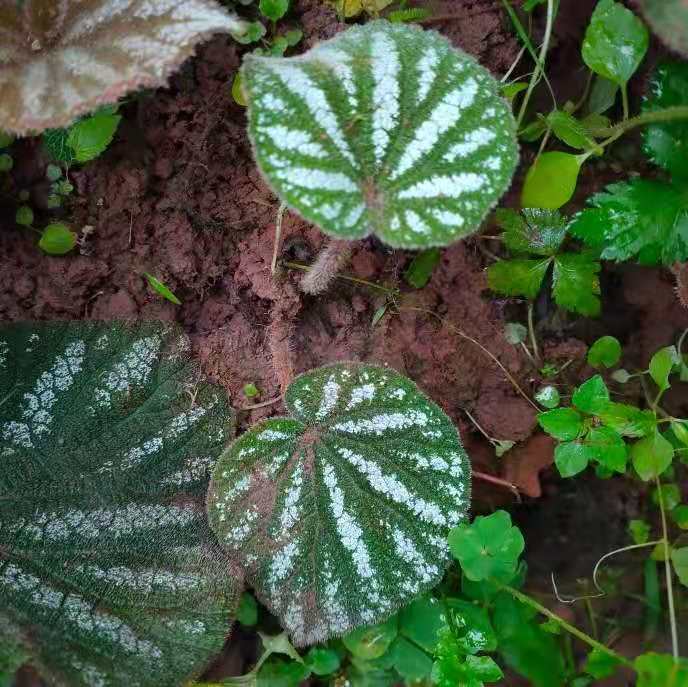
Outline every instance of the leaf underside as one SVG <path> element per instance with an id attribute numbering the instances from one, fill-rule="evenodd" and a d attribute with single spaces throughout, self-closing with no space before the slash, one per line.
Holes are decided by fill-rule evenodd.
<path id="1" fill-rule="evenodd" d="M 188 362 L 188 342 L 176 328 L 156 323 L 128 324 L 75 323 L 23 324 L 0 327 L 0 583 L 0 645 L 17 639 L 51 685 L 74 687 L 172 687 L 201 672 L 209 658 L 223 646 L 238 593 L 227 573 L 227 560 L 210 533 L 202 503 L 210 469 L 232 428 L 222 392 L 198 381 L 197 369 Z"/>
<path id="2" fill-rule="evenodd" d="M 456 430 L 445 414 L 419 391 L 413 382 L 391 370 L 362 364 L 346 363 L 318 369 L 297 378 L 287 390 L 286 405 L 293 417 L 266 420 L 245 433 L 227 450 L 214 469 L 208 499 L 210 522 L 220 541 L 244 569 L 260 598 L 279 618 L 298 646 L 318 642 L 360 626 L 378 622 L 415 596 L 439 583 L 448 561 L 446 539 L 449 528 L 465 519 L 470 499 L 470 467 Z"/>
<path id="3" fill-rule="evenodd" d="M 287 204 L 331 236 L 352 240 L 375 234 L 391 247 L 416 248 L 446 245 L 473 232 L 508 187 L 518 159 L 514 119 L 507 103 L 498 95 L 498 84 L 486 70 L 435 32 L 380 20 L 351 28 L 298 57 L 286 59 L 248 55 L 241 70 L 249 101 L 249 131 L 258 165 L 277 194 Z"/>
<path id="4" fill-rule="evenodd" d="M 95 109 L 100 105 L 114 102 L 127 93 L 142 87 L 158 87 L 165 84 L 168 76 L 192 53 L 195 45 L 216 32 L 240 32 L 244 24 L 210 0 L 81 0 L 77 2 L 70 0 L 0 0 L 0 129 L 21 135 L 51 128 L 66 127 L 79 116 Z"/>

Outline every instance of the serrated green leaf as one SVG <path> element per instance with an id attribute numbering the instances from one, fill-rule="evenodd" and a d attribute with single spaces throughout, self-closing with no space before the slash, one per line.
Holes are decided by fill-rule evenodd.
<path id="1" fill-rule="evenodd" d="M 488 579 L 506 583 L 511 581 L 515 573 L 519 557 L 525 546 L 523 537 L 518 527 L 512 526 L 510 516 L 507 512 L 500 510 L 488 516 L 477 516 L 470 525 L 464 524 L 457 525 L 450 533 L 448 540 L 451 553 L 459 562 L 463 572 L 470 580 L 477 581 Z"/>
<path id="2" fill-rule="evenodd" d="M 76 245 L 77 239 L 77 235 L 72 231 L 63 223 L 52 223 L 45 227 L 39 240 L 38 245 L 44 252 L 53 255 L 63 255 L 71 251 Z"/>
<path id="3" fill-rule="evenodd" d="M 110 144 L 121 120 L 121 116 L 116 114 L 98 113 L 92 116 L 81 119 L 68 129 L 67 146 L 73 151 L 74 161 L 84 163 L 96 158 L 104 152 Z"/>
<path id="4" fill-rule="evenodd" d="M 564 442 L 557 445 L 554 452 L 554 461 L 562 477 L 566 478 L 574 476 L 586 469 L 589 463 L 594 460 L 597 456 L 595 449 L 586 442 L 581 440 Z"/>
<path id="5" fill-rule="evenodd" d="M 676 661 L 670 654 L 660 654 L 652 652 L 647 652 L 637 657 L 634 661 L 634 667 L 638 674 L 638 680 L 635 687 L 688 687 L 688 660 L 681 658 Z"/>
<path id="6" fill-rule="evenodd" d="M 657 430 L 654 435 L 641 439 L 631 446 L 630 451 L 633 465 L 640 478 L 644 481 L 649 481 L 661 475 L 669 466 L 673 460 L 674 449 L 670 442 L 665 439 Z"/>
<path id="7" fill-rule="evenodd" d="M 575 190 L 581 163 L 578 156 L 556 151 L 542 153 L 528 170 L 522 187 L 521 202 L 522 207 L 539 208 L 557 210 L 571 199 Z"/>
<path id="8" fill-rule="evenodd" d="M 635 72 L 645 55 L 649 42 L 649 33 L 643 22 L 621 3 L 613 0 L 600 0 L 594 10 L 582 44 L 581 53 L 586 65 L 594 72 L 620 85 L 625 84 Z"/>
<path id="9" fill-rule="evenodd" d="M 547 121 L 555 136 L 570 147 L 583 150 L 595 146 L 595 142 L 591 139 L 583 125 L 572 115 L 565 111 L 561 110 L 553 110 L 547 117 Z"/>
<path id="10" fill-rule="evenodd" d="M 646 126 L 643 131 L 644 149 L 649 158 L 656 164 L 662 167 L 674 177 L 688 178 L 688 123 L 685 119 L 668 123 L 657 123 Z M 643 112 L 650 112 L 674 106 L 688 105 L 688 63 L 672 62 L 665 62 L 658 67 L 652 75 L 649 92 L 643 104 Z"/>
<path id="11" fill-rule="evenodd" d="M 487 271 L 489 288 L 499 293 L 514 296 L 522 296 L 533 299 L 537 296 L 550 263 L 550 258 L 542 259 L 519 259 L 501 260 L 489 266 Z"/>
<path id="12" fill-rule="evenodd" d="M 353 240 L 374 234 L 393 247 L 418 248 L 446 245 L 473 232 L 509 185 L 518 157 L 513 116 L 492 75 L 438 34 L 412 26 L 378 20 L 351 28 L 295 58 L 277 59 L 247 55 L 241 70 L 249 102 L 249 131 L 259 166 L 280 199 L 331 236 Z"/>
<path id="13" fill-rule="evenodd" d="M 592 428 L 586 438 L 586 444 L 594 453 L 595 460 L 602 466 L 611 471 L 623 474 L 626 470 L 628 454 L 626 445 L 621 436 L 615 431 L 608 427 L 603 426 Z"/>
<path id="14" fill-rule="evenodd" d="M 589 316 L 597 316 L 600 312 L 600 292 L 599 279 L 600 263 L 587 253 L 564 253 L 556 256 L 554 260 L 552 292 L 556 303 L 563 309 Z"/>
<path id="15" fill-rule="evenodd" d="M 608 406 L 610 401 L 609 392 L 604 381 L 600 375 L 597 375 L 587 380 L 574 391 L 572 398 L 573 405 L 578 409 L 586 413 L 595 415 L 604 411 Z"/>
<path id="16" fill-rule="evenodd" d="M 633 179 L 629 181 L 608 186 L 604 192 L 593 195 L 588 202 L 590 207 L 578 213 L 569 227 L 571 233 L 599 253 L 602 259 L 620 261 L 636 258 L 642 264 L 650 265 L 665 264 L 688 260 L 688 199 L 684 190 L 670 184 L 653 180 Z"/>
<path id="17" fill-rule="evenodd" d="M 432 275 L 433 270 L 439 262 L 442 254 L 438 248 L 433 248 L 416 254 L 404 274 L 407 282 L 415 288 L 420 289 L 426 286 Z"/>
<path id="18" fill-rule="evenodd" d="M 564 441 L 573 440 L 579 437 L 583 429 L 583 417 L 579 412 L 572 408 L 558 408 L 538 414 L 538 422 L 545 432 L 556 439 Z"/>
<path id="19" fill-rule="evenodd" d="M 503 238 L 505 246 L 510 250 L 519 253 L 531 253 L 545 256 L 554 255 L 560 247 L 565 237 L 567 221 L 563 218 L 559 212 L 536 208 L 526 208 L 519 213 L 513 210 L 500 208 L 496 212 L 496 221 L 504 230 Z"/>
<path id="20" fill-rule="evenodd" d="M 641 410 L 634 406 L 620 403 L 612 402 L 596 414 L 604 425 L 610 427 L 623 436 L 640 438 L 653 433 L 657 424 L 657 420 L 654 414 L 648 410 Z"/>
<path id="21" fill-rule="evenodd" d="M 604 336 L 597 339 L 590 348 L 587 355 L 587 363 L 593 367 L 602 367 L 611 368 L 619 362 L 622 351 L 621 345 L 616 337 L 610 336 Z"/>
<path id="22" fill-rule="evenodd" d="M 651 359 L 649 365 L 649 373 L 655 383 L 662 392 L 670 388 L 669 377 L 675 365 L 681 362 L 675 346 L 669 346 L 661 349 L 654 354 Z"/>
<path id="23" fill-rule="evenodd" d="M 385 617 L 413 596 L 430 588 L 441 579 L 447 562 L 446 536 L 448 529 L 465 518 L 469 502 L 470 468 L 458 435 L 449 418 L 409 380 L 389 369 L 346 362 L 300 375 L 288 388 L 285 400 L 292 417 L 271 419 L 254 426 L 227 449 L 214 471 L 208 501 L 211 526 L 245 572 L 259 598 L 279 617 L 298 645 L 316 642 Z"/>
<path id="24" fill-rule="evenodd" d="M 208 659 L 223 647 L 238 594 L 225 557 L 218 549 L 208 529 L 202 502 L 210 468 L 231 430 L 224 392 L 199 381 L 196 367 L 188 362 L 189 341 L 176 328 L 157 323 L 117 324 L 66 322 L 10 325 L 0 328 L 0 458 L 0 549 L 4 554 L 0 579 L 0 617 L 9 618 L 32 660 L 47 672 L 50 684 L 89 687 L 95 684 L 111 687 L 178 685 L 202 672 Z"/>
<path id="25" fill-rule="evenodd" d="M 688 7 L 683 0 L 640 0 L 640 6 L 646 19 L 655 33 L 670 47 L 688 58 Z"/>

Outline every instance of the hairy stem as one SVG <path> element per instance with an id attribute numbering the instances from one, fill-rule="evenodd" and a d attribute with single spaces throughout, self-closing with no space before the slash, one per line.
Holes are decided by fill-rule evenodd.
<path id="1" fill-rule="evenodd" d="M 327 245 L 323 248 L 308 272 L 301 281 L 301 289 L 306 293 L 313 295 L 321 294 L 327 289 L 339 270 L 349 259 L 351 255 L 351 242 L 338 239 L 331 239 Z"/>
<path id="2" fill-rule="evenodd" d="M 668 605 L 669 616 L 672 644 L 672 652 L 675 662 L 679 661 L 678 633 L 676 615 L 674 604 L 673 589 L 673 577 L 669 552 L 669 544 L 663 493 L 661 484 L 659 478 L 655 476 L 661 519 L 664 549 L 664 558 Z"/>
<path id="3" fill-rule="evenodd" d="M 597 137 L 621 135 L 627 131 L 636 127 L 654 123 L 662 123 L 680 120 L 688 118 L 688 106 L 673 106 L 664 109 L 646 112 L 618 123 L 612 127 L 598 128 L 594 128 L 590 130 L 591 134 Z M 607 145 L 604 142 L 599 145 Z"/>
<path id="4" fill-rule="evenodd" d="M 624 665 L 633 669 L 633 664 L 627 659 L 569 623 L 528 595 L 508 585 L 499 585 L 500 589 L 508 593 L 515 598 L 525 604 L 528 605 L 555 622 L 572 635 L 579 639 L 590 646 L 608 655 Z"/>

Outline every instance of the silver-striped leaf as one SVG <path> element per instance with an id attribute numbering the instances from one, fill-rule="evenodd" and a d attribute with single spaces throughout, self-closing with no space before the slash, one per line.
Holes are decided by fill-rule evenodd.
<path id="1" fill-rule="evenodd" d="M 154 88 L 165 85 L 167 79 L 194 50 L 196 45 L 217 32 L 241 33 L 247 24 L 229 13 L 212 0 L 0 0 L 0 129 L 21 135 L 70 125 L 76 118 L 105 104 L 113 103 L 127 93 L 143 87 Z"/>
<path id="2" fill-rule="evenodd" d="M 447 561 L 447 530 L 465 519 L 470 500 L 470 467 L 458 434 L 448 417 L 407 378 L 389 369 L 357 363 L 342 363 L 313 370 L 293 380 L 284 398 L 291 416 L 266 420 L 251 428 L 230 446 L 214 468 L 207 501 L 211 525 L 262 601 L 277 615 L 297 646 L 315 643 L 379 621 L 441 580 Z"/>
<path id="3" fill-rule="evenodd" d="M 70 687 L 173 687 L 200 673 L 226 640 L 239 591 L 227 574 L 227 559 L 208 527 L 203 501 L 211 466 L 224 447 L 233 424 L 223 391 L 200 381 L 195 365 L 188 361 L 189 343 L 177 328 L 153 322 L 133 325 L 83 322 L 7 324 L 0 328 L 0 646 L 16 641 L 51 685 Z"/>
<path id="4" fill-rule="evenodd" d="M 258 165 L 277 195 L 294 210 L 332 236 L 352 240 L 375 234 L 391 247 L 418 248 L 447 245 L 473 232 L 508 187 L 517 162 L 516 125 L 509 106 L 498 94 L 498 84 L 488 71 L 435 32 L 380 20 L 351 28 L 301 55 L 287 59 L 246 55 L 241 77 L 248 97 L 250 135 Z"/>

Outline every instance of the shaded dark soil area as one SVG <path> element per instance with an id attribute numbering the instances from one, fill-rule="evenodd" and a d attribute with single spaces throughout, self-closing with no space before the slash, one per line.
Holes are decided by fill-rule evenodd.
<path id="1" fill-rule="evenodd" d="M 624 480 L 563 482 L 551 473 L 552 441 L 542 436 L 530 437 L 536 425 L 535 409 L 519 394 L 491 358 L 456 329 L 478 341 L 494 355 L 530 396 L 541 380 L 520 349 L 507 343 L 502 333 L 506 321 L 525 321 L 525 306 L 498 299 L 487 290 L 485 241 L 470 239 L 447 248 L 428 286 L 417 292 L 404 285 L 402 274 L 411 256 L 368 239 L 356 247 L 348 272 L 357 278 L 408 292 L 401 312 L 389 312 L 373 327 L 373 314 L 386 300 L 382 292 L 342 281 L 321 298 L 305 297 L 298 289 L 301 272 L 281 269 L 274 277 L 270 273 L 278 202 L 257 173 L 246 134 L 244 110 L 232 100 L 230 85 L 241 59 L 240 46 L 223 37 L 204 46 L 163 91 L 141 95 L 123 107 L 125 118 L 115 143 L 104 157 L 73 173 L 76 200 L 66 215 L 75 230 L 93 226 L 77 253 L 59 259 L 41 254 L 32 236 L 13 225 L 13 209 L 0 206 L 0 320 L 139 318 L 177 320 L 189 334 L 205 374 L 224 387 L 234 407 L 248 405 L 241 388 L 252 382 L 262 391 L 257 403 L 275 398 L 291 375 L 325 363 L 350 359 L 387 363 L 415 380 L 457 423 L 476 469 L 504 477 L 521 487 L 526 502 L 515 515 L 525 528 L 533 585 L 550 594 L 549 575 L 554 571 L 563 590 L 572 589 L 577 577 L 588 577 L 596 560 L 606 551 L 627 543 L 626 524 L 638 512 L 640 495 Z M 561 364 L 573 359 L 561 381 L 574 384 L 591 371 L 584 366 L 585 345 L 604 333 L 617 336 L 625 346 L 625 367 L 643 369 L 656 348 L 670 344 L 688 324 L 688 313 L 675 298 L 673 276 L 658 270 L 630 266 L 610 269 L 603 276 L 603 316 L 598 320 L 563 319 L 546 307 L 538 312 L 538 331 L 547 361 Z M 452 16 L 430 24 L 499 75 L 508 70 L 519 48 L 498 0 L 456 0 L 436 4 L 436 15 Z M 564 2 L 552 56 L 551 78 L 563 99 L 580 96 L 585 75 L 579 67 L 578 46 L 594 1 Z M 322 244 L 322 234 L 290 213 L 285 214 L 280 258 L 308 264 Z M 341 29 L 333 12 L 316 2 L 297 0 L 294 13 L 309 45 Z M 34 143 L 23 143 L 15 176 L 17 187 L 32 189 L 34 204 L 40 208 L 45 161 Z M 587 166 L 576 197 L 580 201 L 612 179 L 625 177 L 636 162 L 611 160 Z M 475 511 L 513 504 L 511 492 L 478 482 Z M 492 437 L 520 442 L 501 462 L 463 411 L 467 410 Z M 142 272 L 153 273 L 175 292 L 184 303 L 179 308 L 151 293 Z M 221 672 L 241 672 L 252 659 L 241 640 Z M 280 401 L 240 414 L 241 428 L 282 410 Z M 688 398 L 677 393 L 669 397 L 669 411 L 688 414 Z M 518 202 L 513 190 L 506 203 Z M 444 322 L 420 310 L 436 312 Z"/>

